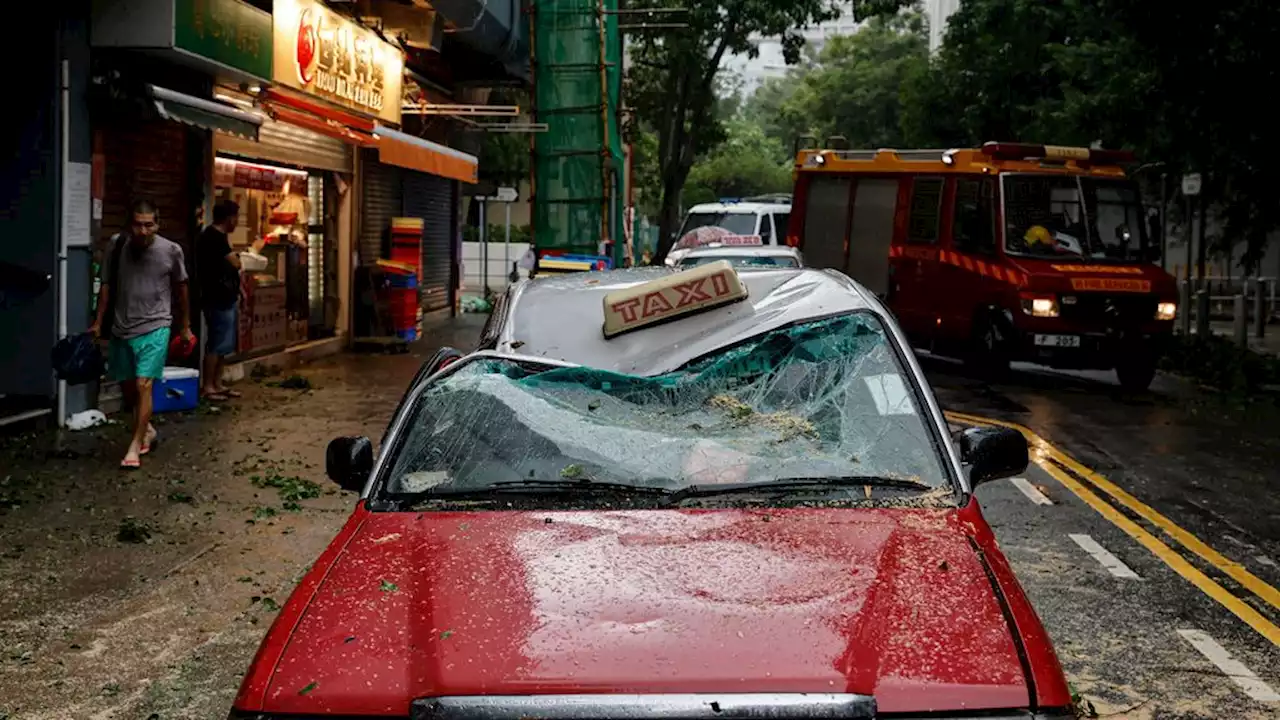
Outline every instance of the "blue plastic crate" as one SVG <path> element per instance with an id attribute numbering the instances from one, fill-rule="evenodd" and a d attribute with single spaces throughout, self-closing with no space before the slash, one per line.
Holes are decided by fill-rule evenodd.
<path id="1" fill-rule="evenodd" d="M 181 367 L 164 367 L 164 377 L 153 384 L 153 412 L 158 413 L 186 411 L 195 409 L 198 405 L 199 387 L 199 373 L 196 369 Z"/>
<path id="2" fill-rule="evenodd" d="M 410 289 L 418 288 L 418 279 L 416 275 L 386 275 L 388 282 L 388 286 L 393 288 Z"/>

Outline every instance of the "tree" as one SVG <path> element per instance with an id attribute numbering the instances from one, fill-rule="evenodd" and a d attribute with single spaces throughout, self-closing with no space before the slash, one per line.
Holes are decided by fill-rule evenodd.
<path id="1" fill-rule="evenodd" d="M 835 0 L 719 0 L 689 4 L 682 0 L 660 0 L 650 6 L 657 8 L 688 8 L 677 16 L 688 26 L 666 35 L 641 34 L 631 41 L 630 105 L 655 129 L 658 141 L 658 161 L 662 192 L 659 222 L 660 239 L 654 262 L 662 263 L 674 240 L 673 233 L 680 219 L 681 192 L 696 157 L 723 140 L 723 130 L 711 113 L 721 63 L 727 53 L 754 55 L 758 52 L 750 41 L 752 36 L 781 36 L 787 61 L 796 62 L 803 40 L 793 29 L 838 16 Z"/>
<path id="2" fill-rule="evenodd" d="M 928 64 L 926 24 L 922 15 L 914 12 L 875 18 L 853 35 L 832 37 L 821 50 L 814 64 L 798 75 L 795 89 L 781 107 L 779 124 L 804 125 L 807 132 L 821 139 L 834 135 L 844 136 L 852 147 L 874 148 L 902 146 L 904 137 L 901 128 L 901 94 L 904 83 Z"/>
<path id="3" fill-rule="evenodd" d="M 966 0 L 950 19 L 942 47 L 927 68 L 912 74 L 903 85 L 903 131 L 912 144 L 939 146 L 973 145 L 988 140 L 1012 140 L 1131 148 L 1146 162 L 1159 161 L 1171 177 L 1194 171 L 1204 175 L 1203 202 L 1216 204 L 1223 226 L 1220 243 L 1246 242 L 1245 267 L 1251 267 L 1264 252 L 1268 234 L 1279 224 L 1280 146 L 1262 139 L 1274 135 L 1269 114 L 1262 110 L 1258 94 L 1244 88 L 1272 87 L 1280 77 L 1280 46 L 1272 40 L 1280 29 L 1280 5 L 1266 0 L 1169 4 L 1155 0 Z M 912 4 L 912 0 L 854 0 L 858 16 L 891 15 Z"/>
<path id="4" fill-rule="evenodd" d="M 792 183 L 790 165 L 778 158 L 784 155 L 783 149 L 776 139 L 768 137 L 758 125 L 741 119 L 726 122 L 726 140 L 693 165 L 683 189 L 687 203 L 713 202 L 720 197 L 739 197 L 789 191 Z"/>
<path id="5" fill-rule="evenodd" d="M 506 185 L 518 187 L 521 182 L 528 180 L 530 172 L 530 149 L 528 136 L 520 133 L 489 132 L 482 135 L 478 157 L 478 174 L 480 179 L 493 182 L 498 185 Z M 493 93 L 489 99 L 492 104 L 513 104 L 525 108 L 529 102 L 527 92 L 505 88 Z"/>

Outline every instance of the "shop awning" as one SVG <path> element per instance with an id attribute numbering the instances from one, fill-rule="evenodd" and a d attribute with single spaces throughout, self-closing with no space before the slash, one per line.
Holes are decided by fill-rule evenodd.
<path id="1" fill-rule="evenodd" d="M 314 132 L 335 138 L 359 147 L 367 147 L 375 144 L 377 139 L 373 136 L 327 119 L 314 115 L 269 103 L 270 111 L 274 119 L 311 130 Z"/>
<path id="2" fill-rule="evenodd" d="M 474 156 L 437 143 L 384 127 L 378 123 L 374 129 L 380 161 L 385 164 L 398 166 L 468 183 L 476 183 L 478 179 L 478 159 Z"/>
<path id="3" fill-rule="evenodd" d="M 166 119 L 205 129 L 227 133 L 256 141 L 264 118 L 259 114 L 237 109 L 217 102 L 189 95 L 154 85 L 147 85 L 147 89 L 160 116 Z"/>

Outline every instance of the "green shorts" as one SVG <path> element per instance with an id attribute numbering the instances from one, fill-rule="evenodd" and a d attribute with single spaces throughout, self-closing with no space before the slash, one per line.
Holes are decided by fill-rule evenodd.
<path id="1" fill-rule="evenodd" d="M 170 337 L 170 328 L 164 327 L 134 338 L 124 339 L 112 337 L 109 344 L 108 357 L 108 372 L 111 380 L 122 381 L 138 378 L 159 379 L 163 377 L 163 372 L 167 356 Z"/>

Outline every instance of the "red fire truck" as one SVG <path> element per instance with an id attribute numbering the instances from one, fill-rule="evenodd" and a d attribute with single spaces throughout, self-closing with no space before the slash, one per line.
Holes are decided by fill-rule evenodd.
<path id="1" fill-rule="evenodd" d="M 1163 342 L 1172 334 L 1177 298 L 1176 280 L 1156 264 L 1160 251 L 1149 235 L 1148 220 L 1134 184 L 1127 179 L 1120 163 L 1133 161 L 1128 152 L 1017 143 L 987 143 L 980 149 L 928 150 L 860 150 L 808 149 L 797 152 L 793 201 L 787 243 L 802 250 L 809 266 L 838 269 L 884 298 L 916 346 L 966 358 L 979 370 L 999 373 L 1014 359 L 1060 368 L 1114 370 L 1125 389 L 1146 389 L 1152 380 Z"/>

